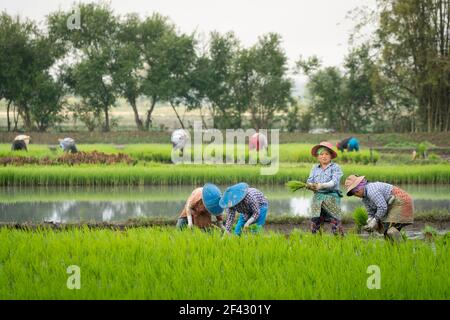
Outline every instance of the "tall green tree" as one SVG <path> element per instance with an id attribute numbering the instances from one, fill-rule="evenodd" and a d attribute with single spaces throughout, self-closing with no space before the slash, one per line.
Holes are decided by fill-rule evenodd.
<path id="1" fill-rule="evenodd" d="M 165 80 L 168 73 L 166 60 L 167 46 L 166 40 L 169 35 L 175 33 L 175 26 L 169 22 L 168 18 L 155 13 L 142 21 L 139 31 L 140 47 L 144 65 L 145 75 L 142 82 L 142 93 L 149 99 L 150 105 L 146 113 L 145 121 L 144 125 L 147 130 L 151 127 L 152 121 L 152 114 L 157 103 L 161 101 L 161 96 L 165 89 Z"/>
<path id="2" fill-rule="evenodd" d="M 68 83 L 74 94 L 82 98 L 87 105 L 94 109 L 102 112 L 104 116 L 104 120 L 103 131 L 110 131 L 110 110 L 114 105 L 117 93 L 112 82 L 112 77 L 114 61 L 114 53 L 118 28 L 118 23 L 117 19 L 109 5 L 102 3 L 96 4 L 91 3 L 87 4 L 80 4 L 79 9 L 81 20 L 81 30 L 67 28 L 67 21 L 73 12 L 57 12 L 50 15 L 48 21 L 50 33 L 56 36 L 69 47 L 72 57 L 76 62 L 67 70 L 72 74 L 68 77 L 71 81 Z"/>
<path id="3" fill-rule="evenodd" d="M 194 108 L 199 106 L 199 101 L 197 96 L 192 89 L 193 83 L 192 77 L 196 59 L 194 35 L 178 34 L 173 32 L 165 35 L 164 41 L 167 45 L 163 49 L 165 52 L 164 56 L 165 72 L 161 85 L 161 99 L 169 103 L 173 109 L 182 128 L 184 128 L 184 124 L 177 111 L 178 106 L 183 105 L 189 108 Z"/>
<path id="4" fill-rule="evenodd" d="M 114 63 L 112 66 L 112 73 L 113 83 L 118 93 L 126 99 L 132 108 L 136 125 L 138 130 L 144 130 L 144 123 L 139 114 L 137 106 L 137 100 L 143 93 L 142 86 L 144 78 L 144 62 L 141 53 L 141 46 L 143 46 L 140 35 L 141 21 L 137 14 L 130 14 L 122 21 L 120 21 L 116 42 L 116 48 L 113 53 L 114 57 Z"/>
<path id="5" fill-rule="evenodd" d="M 241 126 L 241 119 L 235 108 L 235 95 L 233 89 L 233 84 L 234 65 L 239 53 L 240 48 L 240 44 L 234 33 L 230 32 L 225 34 L 221 34 L 217 32 L 212 32 L 209 39 L 208 50 L 201 55 L 196 61 L 196 65 L 193 75 L 193 86 L 197 96 L 203 103 L 207 105 L 213 118 L 214 126 L 220 129 L 233 128 L 237 128 Z"/>
<path id="6" fill-rule="evenodd" d="M 12 124 L 10 114 L 11 108 L 14 107 L 14 102 L 17 101 L 21 91 L 22 84 L 27 75 L 26 65 L 29 54 L 30 35 L 35 29 L 34 23 L 28 22 L 20 22 L 19 17 L 13 18 L 4 11 L 0 16 L 0 99 L 4 98 L 7 102 L 7 128 L 10 132 Z M 17 120 L 15 124 L 14 130 L 17 130 Z M 15 111 L 12 117 L 16 120 Z"/>
<path id="7" fill-rule="evenodd" d="M 42 90 L 44 85 L 49 85 L 50 69 L 65 53 L 64 47 L 54 38 L 38 29 L 35 23 L 26 20 L 21 22 L 19 18 L 14 19 L 3 13 L 0 18 L 0 73 L 1 83 L 0 93 L 8 102 L 7 115 L 8 131 L 11 126 L 9 114 L 12 103 L 22 120 L 26 130 L 31 130 L 34 122 L 42 124 L 41 119 L 37 115 L 48 113 L 48 124 L 55 121 L 62 105 L 59 101 L 56 105 L 52 102 L 60 99 L 60 93 L 52 90 L 44 94 Z M 38 125 L 39 129 L 44 130 L 49 125 Z M 15 125 L 13 130 L 17 130 L 17 119 L 14 114 Z"/>
<path id="8" fill-rule="evenodd" d="M 287 76 L 287 58 L 281 46 L 281 38 L 278 34 L 270 33 L 259 38 L 258 43 L 251 49 L 254 62 L 255 99 L 250 106 L 251 120 L 252 124 L 255 129 L 266 128 L 270 128 L 276 112 L 286 112 L 288 107 L 293 101 L 291 96 L 292 84 L 291 80 Z"/>
<path id="9" fill-rule="evenodd" d="M 65 96 L 66 89 L 62 80 L 58 75 L 55 80 L 50 74 L 42 73 L 36 80 L 35 94 L 30 98 L 29 103 L 31 117 L 38 131 L 42 132 L 55 125 L 61 122 L 65 119 L 61 112 L 66 101 Z"/>
<path id="10" fill-rule="evenodd" d="M 382 72 L 386 77 L 394 79 L 398 86 L 409 93 L 416 101 L 415 117 L 419 122 L 416 129 L 430 132 L 435 131 L 448 131 L 450 123 L 450 58 L 449 54 L 450 44 L 450 0 L 378 0 L 378 8 L 380 19 L 376 34 L 375 44 L 380 48 L 382 56 L 381 62 Z"/>

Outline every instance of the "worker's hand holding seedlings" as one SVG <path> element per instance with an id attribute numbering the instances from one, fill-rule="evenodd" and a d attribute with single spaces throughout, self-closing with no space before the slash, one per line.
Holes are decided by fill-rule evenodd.
<path id="1" fill-rule="evenodd" d="M 249 228 L 255 221 L 255 220 L 252 216 L 251 219 L 250 217 L 244 225 L 244 228 L 245 230 Z"/>
<path id="2" fill-rule="evenodd" d="M 307 183 L 306 189 L 307 188 L 309 190 L 316 192 L 319 190 L 319 185 L 321 184 L 317 183 Z"/>
<path id="3" fill-rule="evenodd" d="M 364 230 L 369 231 L 367 232 L 372 232 L 376 230 L 379 222 L 376 217 L 372 217 L 367 220 L 367 224 L 364 226 Z"/>
<path id="4" fill-rule="evenodd" d="M 324 188 L 324 185 L 320 183 L 307 183 L 299 181 L 290 181 L 286 183 L 286 187 L 292 192 L 294 192 L 301 189 L 307 189 L 315 192 L 319 190 Z"/>

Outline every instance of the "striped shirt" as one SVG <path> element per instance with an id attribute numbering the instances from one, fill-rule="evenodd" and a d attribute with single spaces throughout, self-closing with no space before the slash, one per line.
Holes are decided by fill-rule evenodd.
<path id="1" fill-rule="evenodd" d="M 388 201 L 390 197 L 392 192 L 393 186 L 390 184 L 379 182 L 375 182 L 369 183 L 365 186 L 364 196 L 362 200 L 368 212 L 368 215 L 372 217 L 376 217 L 380 220 L 386 216 L 388 209 Z"/>
<path id="2" fill-rule="evenodd" d="M 343 175 L 343 173 L 339 165 L 333 162 L 332 162 L 323 170 L 320 164 L 318 164 L 313 166 L 310 173 L 308 180 L 307 178 L 307 183 L 326 183 L 332 181 L 334 182 L 334 186 L 331 190 L 339 191 L 340 181 Z"/>
<path id="3" fill-rule="evenodd" d="M 230 232 L 235 219 L 236 212 L 244 215 L 244 220 L 246 221 L 252 217 L 253 217 L 255 221 L 258 219 L 260 212 L 260 208 L 268 205 L 268 201 L 261 191 L 257 189 L 253 188 L 249 188 L 243 200 L 233 207 L 226 209 L 227 216 L 226 219 L 226 231 Z"/>

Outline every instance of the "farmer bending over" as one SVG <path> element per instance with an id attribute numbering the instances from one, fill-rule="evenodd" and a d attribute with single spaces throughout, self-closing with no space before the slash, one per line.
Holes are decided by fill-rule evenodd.
<path id="1" fill-rule="evenodd" d="M 268 201 L 261 191 L 255 188 L 251 188 L 245 183 L 239 183 L 228 188 L 224 193 L 220 201 L 220 205 L 222 208 L 226 208 L 227 219 L 226 220 L 226 231 L 230 233 L 234 222 L 236 213 L 241 213 L 234 231 L 235 235 L 241 235 L 242 229 L 247 229 L 253 224 L 255 225 L 257 230 L 261 230 L 265 224 L 268 208 Z"/>
<path id="2" fill-rule="evenodd" d="M 413 223 L 413 200 L 409 194 L 403 190 L 393 185 L 381 182 L 368 182 L 364 176 L 359 176 L 351 175 L 346 179 L 345 184 L 347 191 L 347 196 L 356 196 L 361 198 L 367 210 L 369 217 L 367 224 L 364 228 L 368 232 L 376 231 L 383 233 L 385 237 L 394 240 L 400 239 L 400 231 L 403 227 Z"/>
<path id="3" fill-rule="evenodd" d="M 359 140 L 354 137 L 350 137 L 341 141 L 336 144 L 337 149 L 342 152 L 346 149 L 350 152 L 355 151 L 359 151 Z"/>
<path id="4" fill-rule="evenodd" d="M 19 135 L 15 137 L 13 142 L 11 146 L 11 150 L 14 151 L 19 150 L 23 150 L 28 151 L 27 148 L 28 145 L 30 140 L 30 136 L 24 135 Z"/>
<path id="5" fill-rule="evenodd" d="M 341 216 L 340 201 L 342 195 L 339 189 L 340 179 L 344 175 L 339 165 L 331 161 L 333 159 L 337 157 L 337 153 L 332 148 L 332 144 L 328 142 L 321 142 L 320 144 L 313 147 L 311 151 L 312 155 L 318 158 L 319 164 L 314 165 L 307 180 L 307 188 L 315 192 L 311 209 L 312 213 L 311 224 L 311 229 L 312 233 L 317 233 L 324 222 L 330 222 L 332 226 L 333 235 L 339 233 L 343 236 L 343 230 L 340 217 Z"/>
<path id="6" fill-rule="evenodd" d="M 77 153 L 78 151 L 76 147 L 74 139 L 68 137 L 63 139 L 58 139 L 61 147 L 64 153 L 65 152 Z"/>
<path id="7" fill-rule="evenodd" d="M 219 203 L 221 196 L 221 191 L 215 184 L 206 184 L 202 187 L 194 190 L 188 199 L 179 217 L 176 226 L 180 229 L 184 229 L 187 225 L 190 229 L 194 225 L 200 228 L 207 228 L 212 226 L 212 215 L 215 216 L 220 228 L 224 229 L 223 222 L 223 218 L 222 214 L 223 210 L 220 206 Z"/>

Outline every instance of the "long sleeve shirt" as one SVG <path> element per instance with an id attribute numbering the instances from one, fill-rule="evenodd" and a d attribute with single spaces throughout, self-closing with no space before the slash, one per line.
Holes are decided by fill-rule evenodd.
<path id="1" fill-rule="evenodd" d="M 233 207 L 227 208 L 226 213 L 227 214 L 225 227 L 228 232 L 230 232 L 234 222 L 236 213 L 237 212 L 244 215 L 244 220 L 246 221 L 252 217 L 255 221 L 258 219 L 260 212 L 260 208 L 268 205 L 268 201 L 265 197 L 262 192 L 257 189 L 253 188 L 249 188 L 243 200 Z"/>
<path id="2" fill-rule="evenodd" d="M 343 173 L 339 165 L 333 162 L 332 162 L 324 169 L 322 169 L 321 165 L 317 164 L 312 167 L 310 174 L 307 180 L 308 183 L 328 183 L 333 180 L 333 186 L 327 190 L 339 191 L 340 181 L 343 175 Z"/>
<path id="3" fill-rule="evenodd" d="M 372 183 L 368 183 L 365 187 L 364 196 L 362 200 L 367 210 L 369 216 L 378 218 L 379 220 L 383 219 L 386 215 L 388 211 L 388 200 L 392 193 L 393 186 L 390 184 L 379 182 L 374 182 Z"/>

